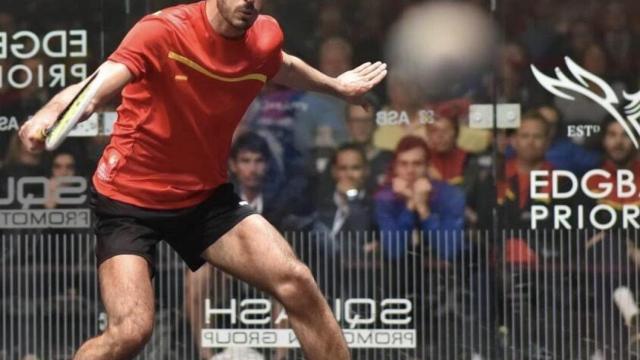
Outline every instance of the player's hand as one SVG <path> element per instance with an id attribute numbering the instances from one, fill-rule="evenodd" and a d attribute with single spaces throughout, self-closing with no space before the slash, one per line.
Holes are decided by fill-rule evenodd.
<path id="1" fill-rule="evenodd" d="M 23 124 L 19 131 L 19 136 L 25 147 L 30 152 L 37 153 L 43 151 L 45 144 L 45 134 L 47 129 L 54 123 L 56 119 L 45 114 L 35 114 L 37 115 Z"/>
<path id="2" fill-rule="evenodd" d="M 387 76 L 387 64 L 380 62 L 373 63 L 367 62 L 357 68 L 344 73 L 337 78 L 339 85 L 339 92 L 347 101 L 353 104 L 361 105 L 365 107 L 369 105 L 366 101 L 364 97 L 371 89 L 382 81 Z"/>

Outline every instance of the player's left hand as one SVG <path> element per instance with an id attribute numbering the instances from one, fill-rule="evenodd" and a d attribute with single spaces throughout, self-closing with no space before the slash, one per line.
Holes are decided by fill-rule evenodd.
<path id="1" fill-rule="evenodd" d="M 358 67 L 357 68 L 344 73 L 337 77 L 337 80 L 339 84 L 339 92 L 348 102 L 359 105 L 365 106 L 369 105 L 363 96 L 383 80 L 387 74 L 387 64 L 380 62 L 372 63 L 368 62 Z"/>

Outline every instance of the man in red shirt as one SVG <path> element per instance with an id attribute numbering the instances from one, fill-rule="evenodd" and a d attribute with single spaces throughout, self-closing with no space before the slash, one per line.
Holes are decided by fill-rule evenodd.
<path id="1" fill-rule="evenodd" d="M 108 326 L 105 332 L 82 345 L 73 359 L 130 359 L 140 352 L 152 333 L 154 313 L 154 294 L 151 279 L 154 269 L 154 247 L 160 240 L 168 241 L 194 272 L 207 261 L 234 276 L 272 294 L 286 309 L 292 326 L 308 359 L 348 359 L 350 355 L 341 331 L 308 268 L 298 260 L 285 240 L 270 224 L 239 199 L 227 179 L 227 160 L 233 133 L 245 110 L 267 81 L 301 89 L 327 93 L 355 103 L 363 103 L 362 96 L 386 76 L 386 64 L 367 63 L 336 78 L 329 77 L 282 51 L 283 34 L 275 19 L 259 15 L 263 0 L 207 0 L 166 9 L 145 17 L 133 27 L 120 46 L 98 70 L 110 78 L 98 93 L 86 115 L 122 90 L 122 101 L 111 141 L 105 150 L 93 178 L 92 206 L 97 217 L 95 225 L 101 294 L 108 316 Z M 21 128 L 20 136 L 31 152 L 43 149 L 42 130 L 49 127 L 85 82 L 64 89 Z"/>

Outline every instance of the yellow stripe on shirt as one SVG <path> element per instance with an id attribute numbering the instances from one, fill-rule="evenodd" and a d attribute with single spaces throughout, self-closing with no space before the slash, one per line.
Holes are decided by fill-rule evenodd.
<path id="1" fill-rule="evenodd" d="M 226 77 L 215 74 L 205 68 L 194 61 L 172 51 L 170 51 L 168 55 L 169 58 L 187 66 L 198 72 L 199 72 L 206 76 L 220 81 L 233 83 L 238 82 L 255 80 L 263 83 L 267 83 L 267 76 L 263 74 L 258 73 L 254 73 L 239 77 Z"/>

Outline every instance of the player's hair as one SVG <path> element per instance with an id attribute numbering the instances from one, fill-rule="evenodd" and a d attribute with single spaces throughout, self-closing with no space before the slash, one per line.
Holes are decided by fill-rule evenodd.
<path id="1" fill-rule="evenodd" d="M 358 144 L 354 143 L 345 143 L 338 147 L 334 152 L 331 157 L 330 162 L 330 166 L 335 166 L 339 155 L 344 152 L 351 151 L 358 153 L 362 160 L 365 165 L 367 164 L 367 160 L 365 151 L 364 151 L 363 147 Z"/>
<path id="2" fill-rule="evenodd" d="M 269 146 L 267 142 L 263 137 L 258 134 L 254 132 L 245 132 L 237 137 L 231 149 L 230 153 L 230 157 L 232 160 L 236 160 L 240 152 L 245 151 L 261 154 L 267 162 L 271 159 L 271 152 Z"/>

